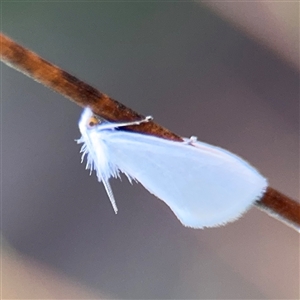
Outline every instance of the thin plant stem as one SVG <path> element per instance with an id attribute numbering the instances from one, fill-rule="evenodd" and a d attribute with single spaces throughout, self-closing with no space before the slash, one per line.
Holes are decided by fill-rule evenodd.
<path id="1" fill-rule="evenodd" d="M 94 113 L 109 121 L 136 121 L 145 117 L 126 107 L 122 104 L 103 93 L 86 83 L 56 66 L 48 62 L 35 53 L 23 47 L 0 32 L 1 59 L 4 63 L 28 76 L 36 81 L 57 92 L 79 105 L 83 107 L 89 106 Z M 150 121 L 133 127 L 128 128 L 139 132 L 146 133 L 161 137 L 168 139 L 182 141 L 181 138 L 170 131 Z"/>
<path id="2" fill-rule="evenodd" d="M 90 107 L 94 113 L 109 121 L 133 121 L 144 118 L 139 114 L 91 86 L 72 75 L 45 60 L 33 52 L 20 45 L 3 34 L 0 33 L 0 55 L 2 62 L 19 71 L 38 82 L 59 93 L 82 107 Z M 255 206 L 299 232 L 300 232 L 300 204 L 274 189 L 269 186 L 264 195 L 260 200 L 255 202 Z M 137 132 L 153 135 L 163 138 L 178 141 L 183 140 L 177 135 L 155 123 L 151 121 L 137 126 L 128 127 L 127 129 Z"/>

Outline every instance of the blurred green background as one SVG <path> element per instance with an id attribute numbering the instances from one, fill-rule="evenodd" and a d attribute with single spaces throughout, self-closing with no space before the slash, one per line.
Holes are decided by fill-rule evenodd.
<path id="1" fill-rule="evenodd" d="M 36 280 L 22 288 L 16 283 L 33 275 L 35 271 L 20 274 L 19 267 L 7 267 L 11 274 L 2 273 L 4 283 L 15 282 L 15 291 L 2 290 L 6 298 L 78 298 L 70 290 L 59 293 L 55 288 L 47 289 L 47 283 L 55 283 L 56 273 L 100 297 L 121 299 L 299 299 L 299 235 L 291 229 L 254 208 L 237 221 L 224 227 L 202 230 L 185 229 L 167 207 L 138 184 L 130 185 L 124 176 L 123 182 L 111 180 L 119 211 L 116 217 L 102 185 L 98 183 L 95 176 L 89 177 L 80 161 L 79 147 L 74 141 L 79 135 L 77 124 L 81 108 L 23 75 L 2 64 L 2 221 L 2 232 L 7 242 L 22 255 L 41 265 L 41 272 L 50 268 L 54 273 L 51 278 L 40 282 Z M 271 186 L 294 198 L 299 200 L 299 65 L 294 53 L 299 53 L 299 7 L 297 3 L 286 3 L 278 8 L 275 4 L 236 3 L 218 4 L 187 2 L 25 2 L 2 2 L 2 31 L 9 36 L 53 63 L 92 85 L 141 114 L 154 116 L 155 121 L 182 136 L 196 135 L 201 140 L 227 149 L 243 157 L 260 170 L 269 180 Z M 92 298 L 84 293 L 79 298 Z M 36 289 L 35 284 L 45 288 Z"/>

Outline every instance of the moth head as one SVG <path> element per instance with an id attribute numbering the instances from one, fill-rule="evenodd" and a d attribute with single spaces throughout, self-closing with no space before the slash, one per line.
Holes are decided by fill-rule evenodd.
<path id="1" fill-rule="evenodd" d="M 96 116 L 89 107 L 86 107 L 82 113 L 79 123 L 79 128 L 82 134 L 88 130 L 93 128 L 101 123 L 101 121 L 100 117 Z"/>
<path id="2" fill-rule="evenodd" d="M 94 115 L 92 115 L 87 121 L 87 122 L 86 126 L 90 128 L 92 128 L 101 123 L 101 120 Z"/>

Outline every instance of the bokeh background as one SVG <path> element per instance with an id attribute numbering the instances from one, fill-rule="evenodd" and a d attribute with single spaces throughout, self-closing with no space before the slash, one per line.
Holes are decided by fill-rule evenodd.
<path id="1" fill-rule="evenodd" d="M 299 235 L 285 225 L 254 208 L 237 221 L 220 228 L 200 230 L 184 228 L 164 203 L 150 194 L 139 184 L 130 185 L 124 177 L 122 182 L 111 180 L 119 211 L 118 216 L 114 214 L 102 184 L 98 183 L 95 176 L 90 177 L 80 161 L 79 147 L 74 141 L 79 135 L 77 124 L 81 108 L 16 71 L 1 64 L 2 120 L 2 229 L 3 239 L 2 298 L 26 299 L 81 299 L 85 298 L 138 299 L 299 299 Z M 245 158 L 269 178 L 270 185 L 289 196 L 299 200 L 299 3 L 266 3 L 233 2 L 229 3 L 163 2 L 2 2 L 2 31 L 25 46 L 143 115 L 153 115 L 156 122 L 183 136 L 197 135 L 200 140 L 225 148 Z"/>

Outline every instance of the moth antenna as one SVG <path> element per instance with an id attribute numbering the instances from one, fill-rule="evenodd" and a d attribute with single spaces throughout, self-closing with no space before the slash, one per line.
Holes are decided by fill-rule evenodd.
<path id="1" fill-rule="evenodd" d="M 118 211 L 118 210 L 114 196 L 110 185 L 108 179 L 106 179 L 102 178 L 101 180 L 103 183 L 109 198 L 115 213 L 116 215 Z"/>
<path id="2" fill-rule="evenodd" d="M 135 121 L 131 121 L 118 123 L 109 123 L 109 122 L 105 124 L 101 124 L 101 128 L 102 130 L 107 129 L 111 129 L 116 128 L 129 126 L 136 125 L 140 125 L 140 124 L 149 122 L 154 119 L 153 118 L 152 116 L 148 116 L 140 120 Z"/>

